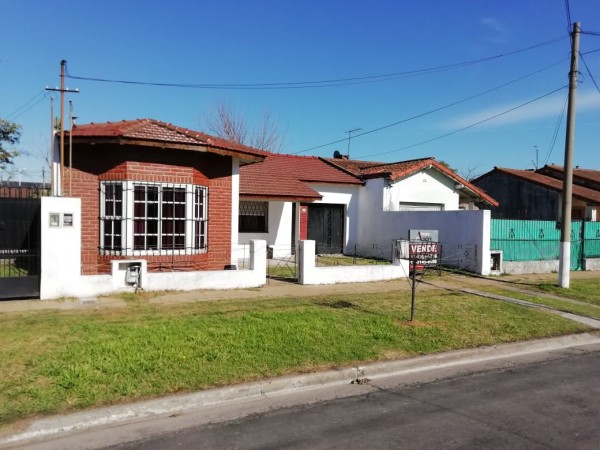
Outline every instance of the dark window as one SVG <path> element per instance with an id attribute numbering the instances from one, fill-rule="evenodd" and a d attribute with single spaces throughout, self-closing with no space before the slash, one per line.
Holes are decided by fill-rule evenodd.
<path id="1" fill-rule="evenodd" d="M 252 201 L 241 201 L 239 208 L 239 232 L 249 232 L 264 233 L 268 232 L 268 202 Z"/>

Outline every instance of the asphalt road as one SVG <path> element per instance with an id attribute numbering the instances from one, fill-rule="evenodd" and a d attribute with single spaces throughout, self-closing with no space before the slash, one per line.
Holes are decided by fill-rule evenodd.
<path id="1" fill-rule="evenodd" d="M 592 449 L 600 448 L 600 351 L 574 352 L 556 359 L 525 363 L 491 371 L 457 376 L 453 378 L 419 385 L 382 387 L 367 394 L 308 405 L 277 410 L 232 421 L 188 428 L 149 439 L 106 448 L 117 449 L 167 449 L 174 448 L 233 449 L 308 449 L 333 448 L 356 449 L 391 448 L 430 449 L 447 448 Z"/>

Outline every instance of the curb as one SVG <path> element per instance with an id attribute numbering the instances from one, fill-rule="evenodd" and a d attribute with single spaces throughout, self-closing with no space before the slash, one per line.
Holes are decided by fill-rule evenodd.
<path id="1" fill-rule="evenodd" d="M 60 416 L 51 417 L 34 421 L 26 430 L 0 439 L 0 446 L 53 437 L 63 434 L 88 430 L 103 426 L 122 424 L 194 411 L 208 406 L 221 405 L 260 398 L 280 396 L 292 393 L 351 384 L 365 378 L 374 379 L 405 375 L 507 358 L 600 343 L 600 337 L 587 333 L 573 335 L 464 350 L 459 350 L 407 359 L 374 363 L 350 368 L 335 369 L 319 373 L 289 376 L 187 394 L 181 394 L 123 405 L 102 408 Z"/>

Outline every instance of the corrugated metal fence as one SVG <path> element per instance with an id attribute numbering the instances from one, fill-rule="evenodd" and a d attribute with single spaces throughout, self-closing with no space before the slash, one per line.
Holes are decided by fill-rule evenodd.
<path id="1" fill-rule="evenodd" d="M 554 221 L 492 219 L 491 224 L 491 250 L 503 250 L 503 260 L 508 261 L 518 261 L 551 260 L 559 258 L 560 238 L 560 224 Z M 571 239 L 571 270 L 581 270 L 584 258 L 600 258 L 600 222 L 585 222 L 578 221 L 572 222 Z"/>

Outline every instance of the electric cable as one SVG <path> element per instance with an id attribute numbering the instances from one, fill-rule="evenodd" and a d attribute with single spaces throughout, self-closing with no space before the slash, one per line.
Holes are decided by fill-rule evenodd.
<path id="1" fill-rule="evenodd" d="M 288 89 L 315 88 L 339 86 L 387 81 L 393 79 L 418 76 L 475 64 L 484 62 L 516 54 L 558 42 L 563 40 L 565 36 L 557 38 L 513 51 L 482 58 L 444 65 L 415 70 L 357 77 L 330 79 L 315 81 L 282 82 L 256 83 L 215 84 L 207 83 L 193 83 L 151 82 L 135 80 L 112 79 L 106 78 L 71 75 L 67 67 L 66 72 L 66 78 L 88 81 L 162 87 L 171 87 L 205 89 L 227 89 L 231 90 L 244 89 Z"/>
<path id="2" fill-rule="evenodd" d="M 595 87 L 599 94 L 600 94 L 600 89 L 593 76 L 586 62 L 581 53 L 579 53 L 579 54 L 584 65 Z"/>
<path id="3" fill-rule="evenodd" d="M 565 95 L 565 97 L 561 111 L 556 123 L 555 127 L 549 148 L 544 159 L 544 165 L 546 165 L 552 154 L 560 128 L 566 109 L 568 102 L 568 91 Z"/>
<path id="4" fill-rule="evenodd" d="M 375 156 L 383 155 L 397 152 L 416 147 L 420 145 L 435 141 L 458 133 L 466 130 L 504 115 L 528 105 L 551 95 L 569 86 L 565 85 L 561 87 L 540 96 L 514 107 L 489 117 L 448 133 L 407 146 L 397 149 L 368 155 L 368 158 Z M 361 158 L 355 158 L 360 160 Z"/>
<path id="5" fill-rule="evenodd" d="M 26 107 L 32 102 L 37 99 L 37 97 L 43 94 L 44 94 L 45 90 L 41 90 L 41 91 L 37 93 L 30 99 L 21 106 L 6 116 L 6 120 L 12 120 L 12 116 L 16 114 L 22 109 Z"/>
<path id="6" fill-rule="evenodd" d="M 564 62 L 566 58 L 563 59 L 552 64 L 505 83 L 496 86 L 478 93 L 450 103 L 416 115 L 370 130 L 357 134 L 352 136 L 352 139 L 370 134 L 414 120 L 440 111 L 465 102 L 494 91 L 515 83 L 553 67 Z M 292 153 L 293 154 L 298 154 L 303 153 L 346 141 L 348 138 L 342 138 L 337 140 Z"/>
<path id="7" fill-rule="evenodd" d="M 29 111 L 43 101 L 48 98 L 48 94 L 44 94 L 43 96 L 34 103 L 27 108 L 16 115 L 12 116 L 11 120 L 14 120 L 20 117 L 24 114 Z"/>

